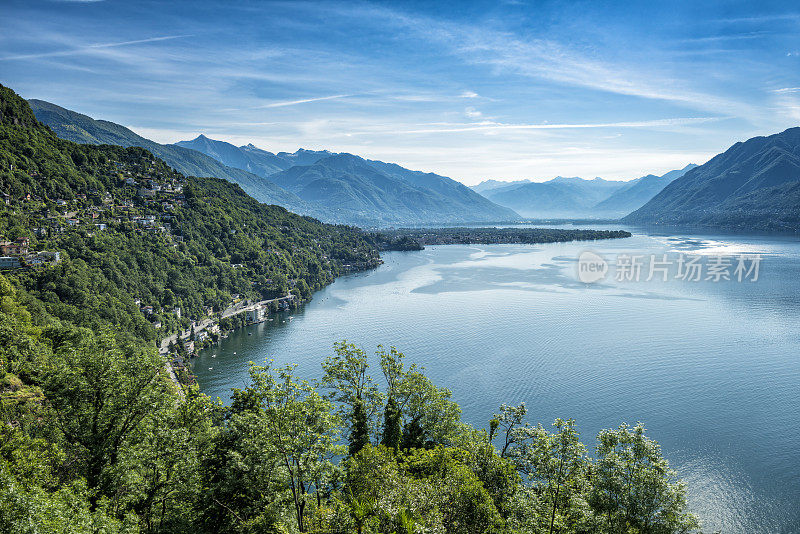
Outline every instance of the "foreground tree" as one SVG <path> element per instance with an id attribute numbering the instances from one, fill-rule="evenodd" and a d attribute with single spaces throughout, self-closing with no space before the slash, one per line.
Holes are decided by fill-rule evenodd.
<path id="1" fill-rule="evenodd" d="M 588 478 L 590 465 L 584 445 L 580 442 L 573 420 L 556 419 L 553 424 L 554 432 L 548 432 L 540 425 L 533 427 L 525 427 L 525 433 L 529 436 L 512 455 L 520 470 L 529 482 L 529 493 L 532 512 L 531 518 L 536 530 L 550 534 L 557 532 L 579 532 L 587 529 L 591 522 L 591 514 L 586 499 L 589 483 Z"/>
<path id="2" fill-rule="evenodd" d="M 91 499 L 94 505 L 101 492 L 111 497 L 120 478 L 115 470 L 126 447 L 132 444 L 132 439 L 149 418 L 173 406 L 174 398 L 169 392 L 170 386 L 163 374 L 163 363 L 155 354 L 132 347 L 119 347 L 109 331 L 96 335 L 82 328 L 71 331 L 51 331 L 55 347 L 53 359 L 45 382 L 44 391 L 54 412 L 56 424 L 63 437 L 66 450 L 72 457 L 71 465 L 78 466 L 77 474 L 86 478 L 89 490 L 93 492 Z"/>
<path id="3" fill-rule="evenodd" d="M 607 533 L 628 533 L 632 532 L 644 534 L 679 533 L 691 532 L 698 529 L 698 519 L 687 511 L 685 484 L 677 479 L 675 472 L 670 469 L 658 443 L 646 437 L 644 426 L 640 423 L 632 428 L 624 424 L 615 430 L 602 430 L 598 436 L 596 472 L 591 497 L 592 505 L 603 520 Z"/>
<path id="4" fill-rule="evenodd" d="M 493 441 L 498 434 L 502 440 L 502 444 L 500 452 L 501 457 L 506 457 L 509 452 L 509 448 L 514 444 L 523 442 L 530 437 L 527 423 L 523 424 L 523 421 L 527 413 L 527 409 L 524 402 L 517 406 L 510 406 L 503 403 L 500 407 L 500 413 L 495 414 L 490 421 L 490 427 L 489 440 Z"/>
<path id="5" fill-rule="evenodd" d="M 325 373 L 321 383 L 330 390 L 329 397 L 338 403 L 342 420 L 347 421 L 350 440 L 350 454 L 358 452 L 369 440 L 370 435 L 377 435 L 377 415 L 382 402 L 383 395 L 368 372 L 369 366 L 366 353 L 360 348 L 343 340 L 334 344 L 335 355 L 327 357 L 322 365 Z"/>
<path id="6" fill-rule="evenodd" d="M 259 420 L 282 467 L 290 489 L 298 531 L 303 532 L 307 531 L 306 518 L 309 493 L 313 487 L 317 493 L 321 488 L 315 486 L 321 466 L 329 461 L 332 456 L 342 452 L 337 445 L 341 421 L 335 412 L 332 403 L 317 392 L 308 382 L 295 380 L 293 365 L 274 370 L 268 366 L 251 366 L 252 389 L 261 407 Z"/>
<path id="7" fill-rule="evenodd" d="M 399 449 L 402 436 L 402 422 L 403 416 L 402 412 L 401 399 L 407 398 L 404 394 L 407 383 L 408 372 L 416 372 L 416 366 L 412 364 L 409 370 L 405 369 L 404 360 L 405 356 L 394 347 L 387 351 L 380 345 L 376 354 L 379 358 L 382 371 L 387 384 L 387 401 L 384 410 L 384 416 L 383 431 L 381 439 L 381 444 L 396 451 Z"/>

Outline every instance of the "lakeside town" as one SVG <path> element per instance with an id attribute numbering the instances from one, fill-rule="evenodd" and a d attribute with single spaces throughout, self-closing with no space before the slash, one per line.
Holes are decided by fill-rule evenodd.
<path id="1" fill-rule="evenodd" d="M 249 325 L 258 324 L 271 319 L 269 315 L 292 309 L 297 304 L 293 294 L 281 297 L 253 302 L 234 294 L 234 300 L 229 307 L 217 313 L 211 308 L 207 309 L 208 316 L 198 320 L 193 320 L 188 329 L 173 333 L 158 342 L 159 353 L 166 358 L 168 374 L 177 385 L 190 385 L 197 382 L 191 371 L 190 360 L 203 348 L 207 347 L 225 337 L 230 330 Z M 181 310 L 177 308 L 173 311 L 179 316 Z M 153 310 L 143 309 L 143 314 Z"/>

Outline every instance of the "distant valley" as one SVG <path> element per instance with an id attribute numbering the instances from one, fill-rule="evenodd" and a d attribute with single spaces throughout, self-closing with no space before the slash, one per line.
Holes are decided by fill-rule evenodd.
<path id="1" fill-rule="evenodd" d="M 692 164 L 682 169 L 670 171 L 662 176 L 650 175 L 628 181 L 613 181 L 597 178 L 590 180 L 574 177 L 558 177 L 545 182 L 532 182 L 528 180 L 509 182 L 487 180 L 473 187 L 473 189 L 495 202 L 513 209 L 525 217 L 540 218 L 619 218 L 641 207 L 671 182 L 696 166 Z"/>

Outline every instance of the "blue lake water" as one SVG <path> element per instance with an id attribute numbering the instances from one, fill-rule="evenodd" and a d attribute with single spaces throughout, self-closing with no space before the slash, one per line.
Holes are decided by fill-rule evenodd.
<path id="1" fill-rule="evenodd" d="M 631 239 L 544 245 L 437 246 L 418 252 L 385 253 L 384 265 L 373 271 L 342 277 L 297 312 L 273 316 L 274 320 L 241 330 L 199 355 L 194 368 L 203 392 L 228 400 L 231 388 L 246 386 L 248 362 L 273 358 L 279 363 L 297 363 L 298 374 L 312 379 L 321 375 L 320 363 L 336 341 L 346 338 L 372 351 L 378 344 L 397 346 L 410 360 L 422 364 L 435 383 L 451 388 L 467 422 L 482 428 L 501 403 L 527 402 L 530 421 L 548 424 L 556 417 L 575 418 L 584 442 L 591 448 L 598 430 L 641 420 L 689 488 L 690 504 L 709 532 L 719 529 L 727 533 L 800 532 L 800 246 L 796 238 L 674 234 L 660 235 L 637 230 Z M 588 285 L 577 280 L 577 257 L 589 249 L 614 264 L 624 255 L 666 254 L 673 261 L 681 254 L 698 255 L 707 263 L 718 255 L 761 254 L 758 281 L 686 281 L 673 279 L 647 281 L 646 265 L 639 281 L 617 281 L 613 272 L 603 281 Z"/>

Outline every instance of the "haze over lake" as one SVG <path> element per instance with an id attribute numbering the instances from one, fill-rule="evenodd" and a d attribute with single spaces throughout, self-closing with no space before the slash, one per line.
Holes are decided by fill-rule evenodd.
<path id="1" fill-rule="evenodd" d="M 334 341 L 346 338 L 372 352 L 378 343 L 397 346 L 412 361 L 423 365 L 435 383 L 451 388 L 466 421 L 482 429 L 501 403 L 527 402 L 530 421 L 549 425 L 555 417 L 576 417 L 583 441 L 591 447 L 598 429 L 642 421 L 688 486 L 691 506 L 704 522 L 704 530 L 731 533 L 800 531 L 800 464 L 796 459 L 796 445 L 800 440 L 800 410 L 798 406 L 800 289 L 800 243 L 793 238 L 710 235 L 659 235 L 634 230 L 634 238 L 610 241 L 539 245 L 438 246 L 419 252 L 384 253 L 384 264 L 376 270 L 339 278 L 297 313 L 271 316 L 275 320 L 237 331 L 195 359 L 195 371 L 203 392 L 229 400 L 230 388 L 247 384 L 247 362 L 273 358 L 279 363 L 297 363 L 300 377 L 321 377 L 320 361 L 331 352 Z M 757 282 L 720 281 L 616 282 L 613 277 L 589 286 L 576 280 L 576 258 L 587 249 L 612 259 L 618 254 L 762 255 L 759 278 Z"/>

